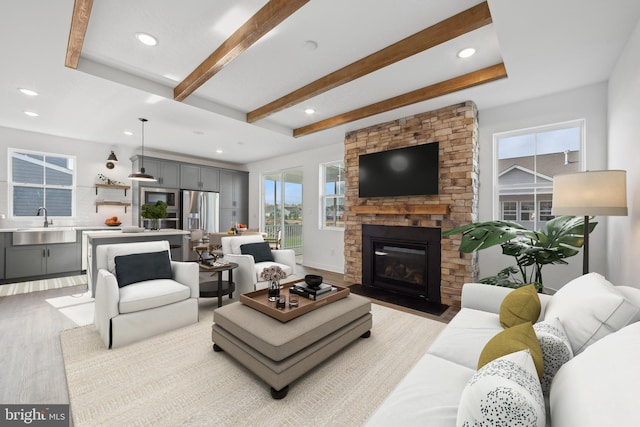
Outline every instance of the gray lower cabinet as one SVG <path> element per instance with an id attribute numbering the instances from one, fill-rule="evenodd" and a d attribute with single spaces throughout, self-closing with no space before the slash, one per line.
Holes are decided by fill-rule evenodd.
<path id="1" fill-rule="evenodd" d="M 17 246 L 11 247 L 7 247 L 5 251 L 5 278 L 9 279 L 25 277 L 38 276 L 68 272 L 79 271 L 81 267 L 80 262 L 80 245 L 77 243 L 62 243 L 60 244 Z"/>

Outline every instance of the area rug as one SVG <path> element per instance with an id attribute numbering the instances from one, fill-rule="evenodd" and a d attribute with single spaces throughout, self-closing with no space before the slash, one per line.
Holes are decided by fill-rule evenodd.
<path id="1" fill-rule="evenodd" d="M 359 339 L 291 384 L 287 397 L 276 401 L 270 397 L 269 386 L 240 365 L 224 352 L 213 352 L 211 338 L 211 321 L 205 321 L 121 348 L 106 350 L 93 325 L 62 331 L 61 341 L 74 426 L 312 426 L 362 426 L 388 394 L 423 354 L 433 340 L 444 327 L 443 323 L 373 304 L 373 325 L 371 338 Z"/>
<path id="2" fill-rule="evenodd" d="M 86 275 L 77 275 L 73 276 L 70 276 L 55 278 L 12 283 L 0 285 L 0 297 L 47 290 L 87 284 L 87 280 Z"/>

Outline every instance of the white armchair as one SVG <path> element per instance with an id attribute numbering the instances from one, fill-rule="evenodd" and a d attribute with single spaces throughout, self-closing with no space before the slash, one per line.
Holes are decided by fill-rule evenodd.
<path id="1" fill-rule="evenodd" d="M 272 265 L 276 265 L 283 269 L 288 276 L 295 274 L 295 250 L 289 249 L 271 250 L 274 260 L 273 262 L 268 261 L 256 263 L 252 255 L 242 255 L 241 247 L 243 244 L 265 242 L 261 235 L 242 235 L 225 237 L 221 239 L 223 255 L 225 259 L 238 264 L 238 268 L 233 271 L 233 277 L 238 294 L 249 292 L 267 287 L 268 282 L 260 280 L 260 274 L 263 269 Z"/>
<path id="2" fill-rule="evenodd" d="M 116 256 L 153 253 L 168 251 L 170 260 L 170 249 L 168 241 L 152 241 L 98 246 L 96 250 L 96 262 L 98 271 L 95 294 L 95 315 L 94 322 L 103 341 L 108 348 L 119 347 L 139 340 L 198 322 L 199 270 L 196 263 L 170 261 L 170 272 L 164 257 L 165 276 L 170 278 L 154 278 L 133 283 L 119 288 L 116 272 Z M 130 256 L 129 261 L 135 271 L 149 267 L 148 271 L 158 270 L 138 259 L 132 261 Z M 124 281 L 122 260 L 120 264 L 119 277 Z M 147 276 L 155 274 L 150 272 Z"/>

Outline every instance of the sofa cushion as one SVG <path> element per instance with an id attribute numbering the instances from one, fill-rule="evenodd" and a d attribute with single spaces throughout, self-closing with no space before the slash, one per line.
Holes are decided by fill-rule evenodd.
<path id="1" fill-rule="evenodd" d="M 508 354 L 522 350 L 529 350 L 537 371 L 539 378 L 543 378 L 544 370 L 542 352 L 531 322 L 527 322 L 509 328 L 499 333 L 488 342 L 481 353 L 478 362 L 478 369 L 479 369 L 494 360 Z"/>
<path id="2" fill-rule="evenodd" d="M 571 345 L 558 318 L 554 318 L 534 324 L 533 326 L 542 351 L 544 366 L 544 373 L 541 382 L 543 395 L 548 396 L 553 378 L 562 365 L 571 359 L 573 356 Z"/>
<path id="3" fill-rule="evenodd" d="M 553 426 L 571 426 L 590 427 L 613 426 L 638 426 L 638 397 L 637 390 L 640 383 L 640 371 L 637 367 L 640 359 L 640 323 L 634 323 L 596 342 L 562 366 L 556 375 L 552 384 L 550 393 L 551 421 Z"/>
<path id="4" fill-rule="evenodd" d="M 476 371 L 427 353 L 416 364 L 386 398 L 381 405 L 366 423 L 366 427 L 411 426 L 455 426 L 458 407 L 464 387 Z"/>
<path id="5" fill-rule="evenodd" d="M 171 279 L 156 279 L 135 283 L 120 289 L 119 310 L 120 314 L 136 312 L 144 310 L 167 305 L 190 298 L 191 294 L 191 289 L 187 286 L 181 284 Z"/>
<path id="6" fill-rule="evenodd" d="M 487 342 L 497 334 L 503 330 L 499 322 L 499 314 L 467 308 L 462 308 L 458 314 L 453 318 L 432 344 L 427 352 L 436 356 L 452 361 L 475 371 L 477 367 L 479 356 Z M 489 288 L 491 286 L 483 285 Z"/>
<path id="7" fill-rule="evenodd" d="M 157 252 L 153 252 L 134 254 L 116 256 L 114 260 L 116 273 L 115 273 L 119 287 L 121 288 L 130 284 L 143 281 L 157 279 L 172 279 L 172 273 L 171 264 L 168 251 L 161 251 Z"/>
<path id="8" fill-rule="evenodd" d="M 627 286 L 616 286 L 615 289 L 621 292 L 624 297 L 631 303 L 637 307 L 640 307 L 640 289 Z M 631 319 L 629 323 L 640 321 L 640 309 L 637 315 L 632 319 Z"/>
<path id="9" fill-rule="evenodd" d="M 546 420 L 544 398 L 533 360 L 528 350 L 523 350 L 500 357 L 485 365 L 473 376 L 463 390 L 457 414 L 457 426 L 463 427 L 482 426 L 521 426 L 544 427 Z"/>
<path id="10" fill-rule="evenodd" d="M 535 323 L 540 315 L 541 305 L 539 297 L 535 286 L 531 284 L 519 288 L 508 294 L 503 300 L 500 306 L 500 323 L 506 329 L 519 324 L 528 322 Z"/>
<path id="11" fill-rule="evenodd" d="M 629 301 L 609 282 L 602 275 L 595 273 L 589 273 L 573 280 L 562 287 L 553 297 L 546 307 L 545 319 L 559 318 L 571 343 L 574 355 L 579 354 L 588 346 L 605 336 L 620 329 L 637 317 L 639 309 Z"/>
<path id="12" fill-rule="evenodd" d="M 265 241 L 266 242 L 262 242 L 243 244 L 240 247 L 242 255 L 252 255 L 255 263 L 264 262 L 273 262 L 274 260 L 269 243 Z"/>

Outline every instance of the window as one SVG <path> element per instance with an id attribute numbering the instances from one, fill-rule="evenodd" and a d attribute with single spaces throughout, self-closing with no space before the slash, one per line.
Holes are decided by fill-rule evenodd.
<path id="1" fill-rule="evenodd" d="M 321 181 L 322 185 L 321 192 L 321 197 L 322 201 L 321 205 L 322 211 L 320 215 L 322 219 L 321 228 L 344 228 L 344 194 L 345 190 L 344 163 L 341 161 L 321 164 Z"/>
<path id="2" fill-rule="evenodd" d="M 36 217 L 39 206 L 46 208 L 49 217 L 72 217 L 75 195 L 75 157 L 19 150 L 9 149 L 9 181 L 11 210 L 13 217 L 29 218 L 27 217 Z"/>
<path id="3" fill-rule="evenodd" d="M 547 221 L 553 218 L 551 214 L 552 202 L 553 177 L 558 174 L 574 173 L 583 170 L 583 154 L 584 120 L 577 120 L 547 126 L 504 133 L 494 135 L 494 141 L 496 157 L 495 165 L 496 213 L 502 220 L 517 222 L 526 228 L 538 230 Z"/>
<path id="4" fill-rule="evenodd" d="M 501 218 L 505 221 L 517 221 L 517 201 L 502 201 L 502 213 Z"/>

